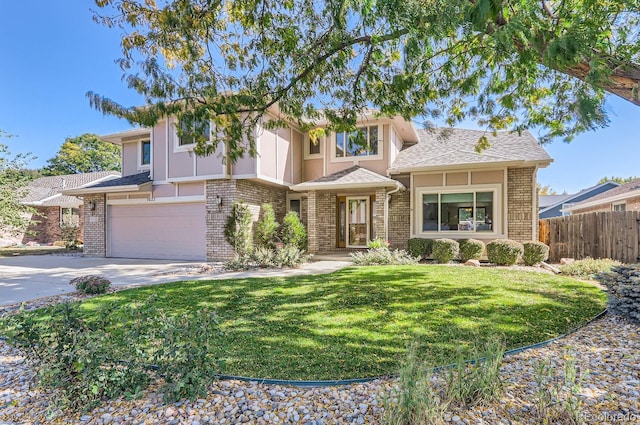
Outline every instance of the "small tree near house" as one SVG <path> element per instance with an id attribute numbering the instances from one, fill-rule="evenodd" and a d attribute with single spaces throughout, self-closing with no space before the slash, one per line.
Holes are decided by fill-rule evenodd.
<path id="1" fill-rule="evenodd" d="M 307 232 L 297 213 L 292 210 L 285 215 L 282 226 L 281 235 L 282 242 L 287 246 L 295 246 L 301 250 L 305 250 L 307 246 Z"/>
<path id="2" fill-rule="evenodd" d="M 277 232 L 279 225 L 276 220 L 274 210 L 271 204 L 266 203 L 261 206 L 260 218 L 256 226 L 256 239 L 259 246 L 268 249 L 274 249 L 277 238 Z"/>
<path id="3" fill-rule="evenodd" d="M 224 229 L 224 236 L 226 240 L 233 248 L 237 256 L 242 257 L 248 256 L 252 251 L 252 222 L 251 213 L 247 204 L 243 202 L 239 201 L 232 204 L 231 212 L 227 219 Z"/>

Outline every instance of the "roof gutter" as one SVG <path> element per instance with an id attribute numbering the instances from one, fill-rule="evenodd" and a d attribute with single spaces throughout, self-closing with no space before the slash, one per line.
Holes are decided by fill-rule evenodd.
<path id="1" fill-rule="evenodd" d="M 74 189 L 60 192 L 63 193 L 61 194 L 75 196 L 88 194 L 107 193 L 132 192 L 143 192 L 151 186 L 153 182 L 151 181 L 138 185 L 115 186 L 109 187 L 110 186 L 93 188 L 91 187 L 79 189 Z"/>
<path id="2" fill-rule="evenodd" d="M 463 163 L 447 165 L 433 166 L 424 166 L 389 169 L 388 174 L 399 174 L 423 172 L 428 172 L 454 170 L 460 170 L 460 168 L 471 169 L 494 169 L 497 167 L 520 167 L 533 166 L 539 168 L 545 168 L 550 165 L 553 159 L 548 160 L 532 161 L 518 160 L 520 161 L 495 161 L 483 163 Z"/>

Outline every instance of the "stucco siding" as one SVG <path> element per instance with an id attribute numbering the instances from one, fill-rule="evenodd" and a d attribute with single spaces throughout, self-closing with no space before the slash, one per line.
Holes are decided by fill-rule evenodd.
<path id="1" fill-rule="evenodd" d="M 166 167 L 167 151 L 167 139 L 166 141 L 167 126 L 166 121 L 162 121 L 153 127 L 152 147 L 151 145 L 152 152 L 153 170 L 153 180 L 160 181 L 167 179 Z"/>
<path id="2" fill-rule="evenodd" d="M 205 191 L 204 190 L 204 182 L 192 182 L 188 183 L 183 183 L 177 184 L 177 190 L 178 196 L 193 196 L 204 195 Z"/>
<path id="3" fill-rule="evenodd" d="M 138 150 L 139 146 L 140 146 L 138 142 L 131 142 L 127 143 L 123 143 L 122 148 L 122 176 L 126 176 L 135 174 L 139 172 L 138 163 Z"/>

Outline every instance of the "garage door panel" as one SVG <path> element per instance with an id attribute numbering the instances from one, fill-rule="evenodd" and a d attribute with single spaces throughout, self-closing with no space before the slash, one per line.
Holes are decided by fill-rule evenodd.
<path id="1" fill-rule="evenodd" d="M 174 204 L 170 205 L 146 206 L 110 206 L 108 229 L 110 236 L 110 256 L 115 257 L 144 258 L 188 260 L 204 260 L 206 256 L 206 239 L 205 208 L 204 204 Z"/>

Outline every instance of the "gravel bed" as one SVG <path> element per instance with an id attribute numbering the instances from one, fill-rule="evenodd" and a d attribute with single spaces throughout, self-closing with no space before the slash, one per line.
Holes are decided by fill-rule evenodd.
<path id="1" fill-rule="evenodd" d="M 68 414 L 55 410 L 52 396 L 35 387 L 28 364 L 19 352 L 0 339 L 0 424 L 236 424 L 241 423 L 266 424 L 376 424 L 381 422 L 385 400 L 394 400 L 397 383 L 395 379 L 378 380 L 362 384 L 336 387 L 305 388 L 232 381 L 217 381 L 212 385 L 207 398 L 165 405 L 152 387 L 138 400 L 115 399 L 87 414 Z M 447 422 L 457 424 L 535 424 L 540 422 L 534 414 L 537 396 L 536 368 L 543 359 L 555 369 L 556 383 L 561 386 L 566 359 L 574 356 L 576 366 L 583 378 L 579 398 L 582 403 L 582 416 L 587 424 L 613 423 L 640 424 L 640 326 L 617 316 L 607 315 L 561 340 L 542 348 L 528 350 L 505 358 L 501 371 L 501 378 L 505 384 L 504 394 L 498 402 L 467 408 L 451 407 L 444 418 Z"/>

